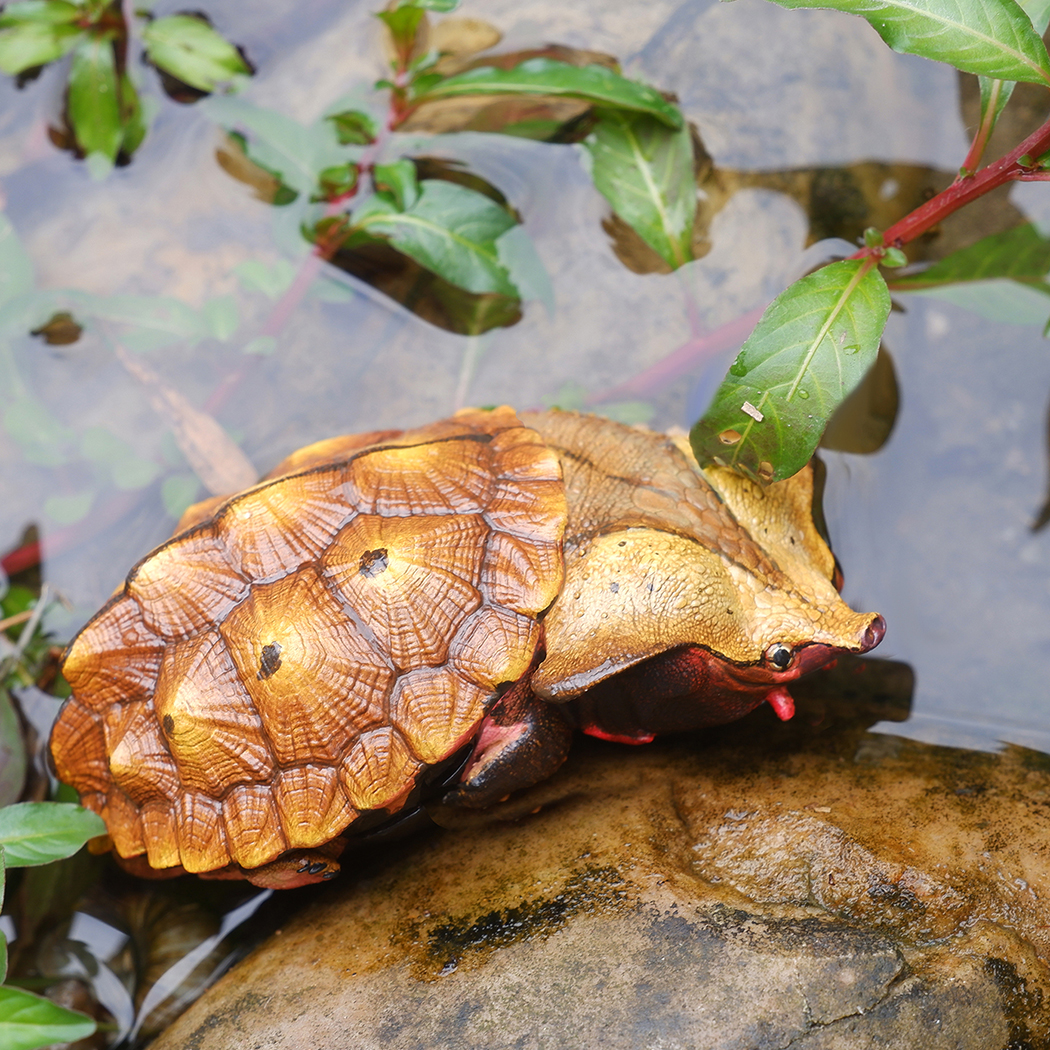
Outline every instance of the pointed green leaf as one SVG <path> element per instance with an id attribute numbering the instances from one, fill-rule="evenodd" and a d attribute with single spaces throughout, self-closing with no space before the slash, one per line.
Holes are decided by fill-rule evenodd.
<path id="1" fill-rule="evenodd" d="M 0 990 L 0 1045 L 6 1050 L 32 1050 L 52 1044 L 64 1044 L 90 1036 L 96 1029 L 95 1021 L 81 1013 L 68 1010 L 46 999 L 14 987 L 2 986 Z"/>
<path id="2" fill-rule="evenodd" d="M 1026 223 L 1006 231 L 988 236 L 963 249 L 953 252 L 921 272 L 890 280 L 891 291 L 920 291 L 963 282 L 980 281 L 999 278 L 1012 278 L 1016 280 L 1039 280 L 1050 272 L 1050 239 L 1043 236 L 1033 224 Z"/>
<path id="3" fill-rule="evenodd" d="M 325 168 L 346 161 L 346 152 L 334 140 L 331 128 L 324 120 L 307 127 L 275 111 L 255 106 L 240 99 L 227 96 L 213 96 L 199 104 L 209 117 L 231 130 L 236 129 L 248 132 L 247 151 L 249 157 L 265 169 L 278 175 L 287 186 L 308 197 L 315 190 L 317 172 Z"/>
<path id="4" fill-rule="evenodd" d="M 979 79 L 981 106 L 981 120 L 982 126 L 988 119 L 988 112 L 993 111 L 990 119 L 989 132 L 995 125 L 1002 111 L 1012 94 L 1015 82 L 995 79 L 981 75 Z M 1035 31 L 1041 38 L 1050 23 L 1050 0 L 1018 0 L 1019 4 L 1032 21 Z"/>
<path id="5" fill-rule="evenodd" d="M 690 130 L 684 125 L 676 131 L 649 115 L 615 110 L 598 109 L 598 123 L 584 144 L 591 159 L 591 174 L 596 187 L 610 203 L 614 211 L 636 231 L 674 269 L 692 259 L 691 245 L 697 198 Z"/>
<path id="6" fill-rule="evenodd" d="M 393 197 L 397 210 L 404 211 L 412 207 L 419 198 L 420 190 L 415 167 L 411 160 L 403 159 L 392 163 L 375 166 L 373 177 L 377 189 L 387 192 Z"/>
<path id="7" fill-rule="evenodd" d="M 418 27 L 425 16 L 425 12 L 421 7 L 413 5 L 407 5 L 376 13 L 376 17 L 385 23 L 396 44 L 403 50 L 411 50 Z"/>
<path id="8" fill-rule="evenodd" d="M 0 809 L 0 844 L 5 850 L 7 867 L 36 866 L 69 856 L 81 848 L 88 839 L 105 833 L 105 826 L 100 817 L 91 811 L 70 803 L 39 802 L 35 803 L 21 803 Z"/>
<path id="9" fill-rule="evenodd" d="M 445 180 L 432 179 L 421 182 L 419 197 L 408 210 L 400 211 L 390 194 L 378 193 L 365 201 L 352 217 L 353 228 L 370 236 L 385 238 L 406 255 L 451 283 L 475 293 L 496 292 L 517 298 L 517 292 L 499 258 L 496 240 L 515 224 L 515 219 L 506 209 L 482 194 Z"/>
<path id="10" fill-rule="evenodd" d="M 7 689 L 0 685 L 0 807 L 15 803 L 20 796 L 24 785 L 27 768 L 27 755 L 20 722 Z"/>
<path id="11" fill-rule="evenodd" d="M 507 70 L 490 67 L 475 68 L 445 79 L 428 89 L 425 94 L 415 100 L 485 94 L 511 94 L 561 96 L 578 98 L 599 106 L 649 114 L 674 129 L 682 128 L 684 120 L 678 108 L 666 100 L 652 87 L 626 78 L 601 65 L 580 67 L 546 58 L 533 58 Z"/>
<path id="12" fill-rule="evenodd" d="M 157 19 L 146 24 L 143 30 L 143 41 L 150 59 L 154 64 L 182 81 L 202 91 L 213 92 L 223 83 L 227 83 L 236 76 L 248 76 L 251 72 L 236 48 L 213 28 L 200 18 L 180 14 Z"/>
<path id="13" fill-rule="evenodd" d="M 0 71 L 12 75 L 16 75 L 26 70 L 49 63 L 61 57 L 74 47 L 83 32 L 77 26 L 62 22 L 33 21 L 29 22 L 13 22 L 8 18 L 0 21 Z"/>
<path id="14" fill-rule="evenodd" d="M 81 6 L 62 0 L 17 0 L 14 2 L 5 4 L 0 14 L 0 28 L 22 23 L 35 22 L 47 24 L 58 24 L 75 22 L 84 15 L 84 10 Z"/>
<path id="15" fill-rule="evenodd" d="M 121 149 L 128 157 L 132 156 L 144 140 L 147 130 L 147 123 L 138 92 L 127 73 L 121 75 L 121 90 L 120 99 L 122 112 L 123 134 Z"/>
<path id="16" fill-rule="evenodd" d="M 0 304 L 11 302 L 15 298 L 31 291 L 34 283 L 34 274 L 31 260 L 5 213 L 0 213 Z"/>
<path id="17" fill-rule="evenodd" d="M 890 47 L 897 51 L 948 63 L 963 71 L 1005 80 L 1037 82 L 1050 82 L 1050 58 L 1030 19 L 1014 0 L 771 0 L 784 8 L 825 8 L 859 15 L 868 21 Z"/>
<path id="18" fill-rule="evenodd" d="M 845 260 L 824 267 L 798 281 L 773 301 L 744 345 L 704 417 L 694 427 L 689 437 L 700 464 L 715 462 L 733 466 L 764 482 L 781 480 L 795 474 L 812 456 L 828 419 L 844 398 L 855 388 L 874 361 L 890 307 L 889 293 L 879 271 L 863 260 Z"/>
<path id="19" fill-rule="evenodd" d="M 350 110 L 328 115 L 324 119 L 333 125 L 338 140 L 341 145 L 367 145 L 374 142 L 378 131 L 377 123 L 369 114 L 355 110 Z"/>
<path id="20" fill-rule="evenodd" d="M 113 46 L 111 40 L 90 36 L 78 45 L 74 52 L 69 80 L 68 111 L 70 122 L 77 141 L 86 154 L 99 154 L 111 163 L 115 160 L 124 134 L 121 120 Z"/>

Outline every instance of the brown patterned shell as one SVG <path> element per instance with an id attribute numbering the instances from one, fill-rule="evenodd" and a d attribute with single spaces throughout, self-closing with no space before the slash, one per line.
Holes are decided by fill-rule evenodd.
<path id="1" fill-rule="evenodd" d="M 363 811 L 399 807 L 421 769 L 450 755 L 472 737 L 498 685 L 524 675 L 538 642 L 537 616 L 557 595 L 562 582 L 561 540 L 567 511 L 558 460 L 534 430 L 524 427 L 509 407 L 490 412 L 470 411 L 413 432 L 367 435 L 309 447 L 284 462 L 269 481 L 195 512 L 196 523 L 138 562 L 121 589 L 75 638 L 63 668 L 74 691 L 53 731 L 52 749 L 58 774 L 105 820 L 117 851 L 127 858 L 145 853 L 151 867 L 211 871 L 232 863 L 255 869 L 290 849 L 317 847 L 335 837 Z"/>

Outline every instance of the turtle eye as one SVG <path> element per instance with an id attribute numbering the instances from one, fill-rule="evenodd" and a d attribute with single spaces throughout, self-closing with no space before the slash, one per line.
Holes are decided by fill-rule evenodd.
<path id="1" fill-rule="evenodd" d="M 793 657 L 793 653 L 791 649 L 785 645 L 778 643 L 769 647 L 766 652 L 766 659 L 777 671 L 785 671 L 789 666 Z"/>

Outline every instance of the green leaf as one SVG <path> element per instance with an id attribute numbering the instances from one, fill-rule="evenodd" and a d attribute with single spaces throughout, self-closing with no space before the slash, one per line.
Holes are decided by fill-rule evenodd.
<path id="1" fill-rule="evenodd" d="M 202 19 L 190 15 L 178 14 L 149 21 L 143 29 L 143 41 L 150 59 L 154 64 L 182 81 L 202 91 L 213 92 L 222 84 L 237 76 L 248 76 L 251 71 L 235 47 Z"/>
<path id="2" fill-rule="evenodd" d="M 453 11 L 457 8 L 459 0 L 402 0 L 401 6 L 413 6 L 442 13 L 447 13 Z"/>
<path id="3" fill-rule="evenodd" d="M 401 211 L 390 194 L 379 192 L 364 202 L 352 217 L 353 228 L 374 237 L 386 238 L 403 253 L 452 284 L 475 293 L 496 292 L 517 298 L 517 292 L 499 258 L 496 240 L 516 222 L 506 209 L 482 194 L 443 180 L 431 179 L 422 182 L 419 197 L 408 210 Z"/>
<path id="4" fill-rule="evenodd" d="M 341 145 L 367 145 L 375 142 L 378 131 L 377 122 L 368 114 L 355 109 L 327 115 L 324 119 L 333 125 L 338 140 Z"/>
<path id="5" fill-rule="evenodd" d="M 261 166 L 275 174 L 294 190 L 307 197 L 315 191 L 317 171 L 346 161 L 346 152 L 335 141 L 331 126 L 323 120 L 307 127 L 275 111 L 257 107 L 240 99 L 224 96 L 214 96 L 198 104 L 209 117 L 229 129 L 241 129 L 250 133 L 248 156 Z"/>
<path id="6" fill-rule="evenodd" d="M 998 278 L 1010 278 L 1018 280 L 1039 280 L 1050 272 L 1050 240 L 1042 236 L 1033 224 L 1026 223 L 1006 231 L 988 236 L 965 248 L 955 251 L 921 272 L 893 279 L 889 284 L 892 291 L 919 291 L 962 282 L 980 281 Z"/>
<path id="7" fill-rule="evenodd" d="M 68 495 L 52 495 L 45 498 L 43 509 L 45 514 L 54 522 L 63 526 L 70 525 L 83 519 L 90 511 L 93 500 L 93 493 L 89 491 Z"/>
<path id="8" fill-rule="evenodd" d="M 251 259 L 243 262 L 234 267 L 234 271 L 243 287 L 249 291 L 257 291 L 271 298 L 276 298 L 287 290 L 296 275 L 296 267 L 287 259 L 279 259 L 269 266 L 259 260 Z"/>
<path id="9" fill-rule="evenodd" d="M 121 118 L 113 46 L 109 39 L 90 37 L 76 47 L 69 79 L 68 106 L 69 119 L 77 141 L 87 155 L 99 154 L 111 164 L 115 159 L 124 136 Z"/>
<path id="10" fill-rule="evenodd" d="M 34 866 L 71 856 L 91 838 L 105 834 L 105 826 L 101 818 L 91 811 L 74 804 L 51 802 L 29 802 L 0 808 L 0 844 L 5 850 L 7 867 Z"/>
<path id="11" fill-rule="evenodd" d="M 784 8 L 820 8 L 837 10 L 863 16 L 893 50 L 948 63 L 963 71 L 1005 80 L 1037 82 L 1050 82 L 1050 58 L 1030 19 L 1014 0 L 771 0 Z"/>
<path id="12" fill-rule="evenodd" d="M 68 1010 L 46 999 L 14 987 L 2 986 L 0 990 L 0 1045 L 6 1050 L 32 1050 L 52 1044 L 63 1044 L 86 1038 L 96 1030 L 96 1022 L 82 1013 Z"/>
<path id="13" fill-rule="evenodd" d="M 14 803 L 20 797 L 24 784 L 27 767 L 26 748 L 19 719 L 7 690 L 0 685 L 0 807 Z"/>
<path id="14" fill-rule="evenodd" d="M 1008 279 L 990 279 L 914 290 L 915 294 L 950 303 L 998 323 L 1021 325 L 1043 325 L 1050 311 L 1050 285 L 1045 282 L 1019 281 Z"/>
<path id="15" fill-rule="evenodd" d="M 376 17 L 385 23 L 398 50 L 401 54 L 403 59 L 407 60 L 408 53 L 412 51 L 417 31 L 425 15 L 425 11 L 420 7 L 410 5 L 376 13 Z"/>
<path id="16" fill-rule="evenodd" d="M 129 326 L 121 335 L 121 340 L 127 348 L 142 351 L 152 350 L 184 341 L 193 342 L 210 334 L 205 318 L 182 301 L 171 297 L 157 296 L 113 295 L 93 297 L 85 302 L 82 312 L 100 319 Z"/>
<path id="17" fill-rule="evenodd" d="M 127 73 L 122 74 L 120 82 L 121 86 L 120 98 L 123 133 L 121 148 L 128 157 L 132 156 L 145 139 L 147 131 L 147 122 L 138 92 Z"/>
<path id="18" fill-rule="evenodd" d="M 236 333 L 240 324 L 239 310 L 235 297 L 230 294 L 209 299 L 204 305 L 202 313 L 210 335 L 221 342 L 228 342 Z"/>
<path id="19" fill-rule="evenodd" d="M 0 71 L 12 75 L 16 75 L 26 70 L 49 63 L 61 57 L 73 48 L 83 32 L 78 26 L 60 22 L 34 21 L 14 22 L 8 17 L 0 20 Z"/>
<path id="20" fill-rule="evenodd" d="M 334 202 L 350 196 L 358 185 L 360 169 L 357 164 L 350 162 L 326 168 L 318 173 L 317 182 L 317 191 L 310 200 L 314 202 Z"/>
<path id="21" fill-rule="evenodd" d="M 844 398 L 854 389 L 875 360 L 890 307 L 889 293 L 881 274 L 865 260 L 844 260 L 824 267 L 798 281 L 773 301 L 744 345 L 704 417 L 694 427 L 690 436 L 695 454 L 702 465 L 713 462 L 734 466 L 763 482 L 785 479 L 800 470 L 813 454 L 828 419 Z"/>
<path id="22" fill-rule="evenodd" d="M 685 124 L 677 132 L 650 115 L 614 110 L 598 109 L 598 123 L 584 144 L 591 159 L 591 174 L 596 187 L 607 199 L 616 213 L 635 230 L 674 269 L 692 259 L 691 244 L 697 201 L 691 133 Z"/>
<path id="23" fill-rule="evenodd" d="M 197 500 L 197 495 L 200 489 L 200 481 L 193 472 L 184 472 L 167 477 L 161 485 L 161 495 L 164 506 L 168 513 L 173 518 L 178 519 L 187 508 Z"/>
<path id="24" fill-rule="evenodd" d="M 0 13 L 0 28 L 24 23 L 59 24 L 76 22 L 84 13 L 84 9 L 79 5 L 62 0 L 20 0 L 20 2 L 6 3 Z"/>
<path id="25" fill-rule="evenodd" d="M 4 429 L 22 448 L 24 456 L 31 462 L 47 466 L 58 466 L 68 461 L 66 447 L 73 437 L 72 432 L 56 419 L 42 403 L 30 396 L 14 398 L 4 411 L 3 418 Z"/>
<path id="26" fill-rule="evenodd" d="M 507 70 L 482 66 L 445 79 L 414 100 L 485 94 L 519 94 L 575 97 L 603 107 L 649 114 L 677 131 L 685 121 L 679 109 L 665 99 L 652 87 L 626 78 L 603 66 L 595 65 L 580 67 L 546 58 L 533 58 Z"/>
<path id="27" fill-rule="evenodd" d="M 6 303 L 32 290 L 34 282 L 33 266 L 29 256 L 6 215 L 0 212 L 0 304 Z"/>
<path id="28" fill-rule="evenodd" d="M 403 159 L 389 164 L 375 165 L 373 179 L 377 189 L 390 193 L 399 211 L 404 211 L 412 207 L 418 200 L 420 192 L 415 166 L 411 160 Z"/>

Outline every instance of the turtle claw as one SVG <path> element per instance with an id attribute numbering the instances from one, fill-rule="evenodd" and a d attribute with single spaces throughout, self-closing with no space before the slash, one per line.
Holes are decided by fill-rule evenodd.
<path id="1" fill-rule="evenodd" d="M 468 807 L 484 807 L 499 802 L 515 791 L 530 787 L 551 775 L 566 760 L 573 731 L 555 707 L 537 698 L 526 679 L 516 684 L 499 699 L 482 722 L 473 752 L 462 775 L 461 783 L 443 797 L 443 803 Z"/>
<path id="2" fill-rule="evenodd" d="M 255 869 L 244 869 L 244 876 L 255 886 L 268 889 L 289 889 L 329 880 L 338 875 L 340 868 L 338 861 L 309 850 L 304 850 L 286 854 L 274 861 Z"/>

